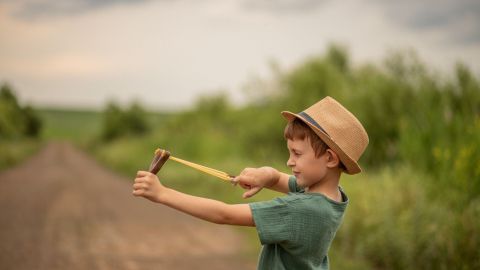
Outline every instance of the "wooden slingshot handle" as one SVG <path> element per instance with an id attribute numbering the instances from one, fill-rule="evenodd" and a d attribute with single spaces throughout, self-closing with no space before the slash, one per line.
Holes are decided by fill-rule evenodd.
<path id="1" fill-rule="evenodd" d="M 154 157 L 151 163 L 149 168 L 149 172 L 152 173 L 156 175 L 160 170 L 164 164 L 169 158 L 170 156 L 170 152 L 162 149 L 156 149 Z"/>

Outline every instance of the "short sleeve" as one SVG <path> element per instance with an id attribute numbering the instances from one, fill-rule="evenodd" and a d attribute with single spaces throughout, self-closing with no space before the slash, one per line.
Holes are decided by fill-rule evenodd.
<path id="1" fill-rule="evenodd" d="M 301 188 L 297 185 L 296 178 L 294 175 L 291 175 L 289 178 L 288 187 L 289 185 L 289 191 L 292 192 L 303 192 L 304 190 L 305 189 Z"/>
<path id="2" fill-rule="evenodd" d="M 287 242 L 289 240 L 293 237 L 292 232 L 293 221 L 292 220 L 291 208 L 285 200 L 281 198 L 277 198 L 269 201 L 249 203 L 260 241 L 263 245 Z"/>

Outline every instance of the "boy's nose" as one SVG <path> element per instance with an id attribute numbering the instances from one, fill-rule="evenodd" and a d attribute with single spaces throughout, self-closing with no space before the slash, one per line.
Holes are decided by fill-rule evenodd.
<path id="1" fill-rule="evenodd" d="M 287 161 L 287 166 L 289 167 L 293 167 L 295 164 L 292 158 L 290 157 Z"/>

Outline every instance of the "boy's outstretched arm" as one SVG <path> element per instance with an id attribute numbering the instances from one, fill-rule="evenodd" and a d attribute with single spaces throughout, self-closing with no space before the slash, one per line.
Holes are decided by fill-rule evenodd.
<path id="1" fill-rule="evenodd" d="M 248 226 L 255 226 L 250 208 L 248 204 L 241 204 L 231 205 L 218 201 L 210 199 L 188 195 L 163 186 L 156 175 L 145 171 L 138 171 L 133 188 L 133 195 L 144 197 L 154 202 L 160 203 L 183 212 L 207 221 L 219 224 L 226 224 Z"/>
<path id="2" fill-rule="evenodd" d="M 240 184 L 241 187 L 248 190 L 243 194 L 243 198 L 247 198 L 251 197 L 257 193 L 263 188 L 265 187 L 285 194 L 289 192 L 289 188 L 288 183 L 290 175 L 281 172 L 271 167 L 262 167 L 260 168 L 246 168 L 242 171 L 240 175 L 235 178 L 234 181 Z"/>

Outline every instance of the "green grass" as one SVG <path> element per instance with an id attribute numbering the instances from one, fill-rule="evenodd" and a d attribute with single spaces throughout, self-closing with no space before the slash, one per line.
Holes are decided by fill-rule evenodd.
<path id="1" fill-rule="evenodd" d="M 343 223 L 332 246 L 332 269 L 447 269 L 449 265 L 455 265 L 460 269 L 472 269 L 473 265 L 480 266 L 480 261 L 473 247 L 480 245 L 480 222 L 478 218 L 480 211 L 480 200 L 473 201 L 459 210 L 444 199 L 448 194 L 448 190 L 440 198 L 432 196 L 428 191 L 429 183 L 434 182 L 431 176 L 419 172 L 407 166 L 385 167 L 375 171 L 368 171 L 357 176 L 344 175 L 341 182 L 350 199 L 350 203 Z"/>
<path id="2" fill-rule="evenodd" d="M 14 139 L 10 140 L 0 140 L 0 171 L 11 167 L 16 165 L 24 160 L 33 154 L 41 148 L 42 142 L 38 140 L 32 139 Z"/>
<path id="3" fill-rule="evenodd" d="M 38 111 L 43 124 L 41 139 L 49 141 L 69 141 L 84 147 L 96 142 L 100 137 L 102 133 L 103 117 L 102 112 L 90 110 L 46 109 L 39 109 Z M 148 119 L 147 120 L 150 125 L 154 126 L 168 117 L 168 113 L 157 113 L 151 112 L 147 114 Z"/>
<path id="4" fill-rule="evenodd" d="M 41 133 L 39 138 L 15 138 L 0 140 L 0 171 L 11 167 L 21 162 L 36 152 L 48 141 L 70 141 L 77 144 L 85 146 L 100 133 L 101 123 L 101 114 L 97 112 L 93 111 L 65 110 L 43 109 L 36 110 L 42 123 Z"/>
<path id="5" fill-rule="evenodd" d="M 41 137 L 45 140 L 63 140 L 78 143 L 85 143 L 95 137 L 99 136 L 101 129 L 101 114 L 95 111 L 69 110 L 42 109 L 38 112 L 43 123 L 43 127 Z"/>

